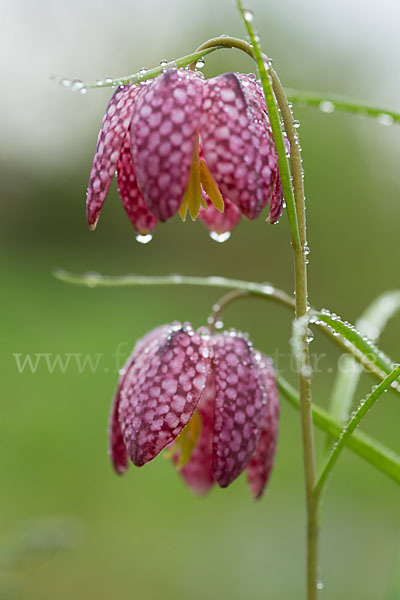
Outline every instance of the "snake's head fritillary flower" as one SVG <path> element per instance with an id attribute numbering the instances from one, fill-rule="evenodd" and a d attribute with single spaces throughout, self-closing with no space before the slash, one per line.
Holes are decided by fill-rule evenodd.
<path id="1" fill-rule="evenodd" d="M 175 323 L 155 329 L 137 343 L 121 375 L 111 412 L 110 427 L 110 454 L 115 470 L 120 474 L 127 469 L 129 457 L 136 466 L 141 466 L 155 458 L 166 447 L 167 454 L 178 468 L 185 482 L 197 493 L 205 493 L 216 483 L 222 487 L 228 486 L 247 467 L 249 486 L 254 497 L 259 498 L 264 491 L 274 459 L 279 419 L 279 402 L 273 369 L 269 360 L 253 349 L 248 339 L 239 332 L 231 331 L 211 336 L 207 330 L 194 331 L 190 324 Z"/>
<path id="2" fill-rule="evenodd" d="M 112 179 L 116 171 L 119 192 L 126 211 L 134 227 L 140 235 L 150 234 L 159 221 L 166 221 L 178 212 L 184 221 L 188 212 L 194 221 L 198 216 L 213 233 L 222 234 L 229 232 L 243 216 L 255 220 L 267 203 L 271 203 L 269 221 L 274 222 L 280 217 L 283 205 L 275 147 L 262 89 L 253 75 L 226 73 L 205 81 L 194 72 L 183 69 L 170 69 L 154 79 L 135 86 L 119 86 L 110 101 L 102 122 L 90 177 L 87 196 L 87 219 L 90 229 L 95 228 Z"/>

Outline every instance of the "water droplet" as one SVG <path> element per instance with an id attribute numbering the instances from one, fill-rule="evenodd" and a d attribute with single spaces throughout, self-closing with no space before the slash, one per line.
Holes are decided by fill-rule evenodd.
<path id="1" fill-rule="evenodd" d="M 137 236 L 136 234 L 136 241 L 142 244 L 147 244 L 151 241 L 153 236 L 151 234 L 147 234 L 143 235 L 142 234 L 138 234 Z"/>
<path id="2" fill-rule="evenodd" d="M 318 590 L 322 590 L 324 588 L 324 584 L 320 581 L 318 581 L 316 586 Z"/>
<path id="3" fill-rule="evenodd" d="M 296 128 L 296 129 L 300 127 L 300 121 L 296 120 L 294 120 L 293 123 L 294 128 Z"/>
<path id="4" fill-rule="evenodd" d="M 319 110 L 325 113 L 333 113 L 335 109 L 335 108 L 334 104 L 330 101 L 326 100 L 322 101 L 321 101 L 319 105 Z"/>
<path id="5" fill-rule="evenodd" d="M 160 67 L 163 69 L 161 70 L 165 70 L 168 64 L 168 61 L 164 59 L 163 58 L 160 62 Z"/>
<path id="6" fill-rule="evenodd" d="M 310 343 L 314 340 L 314 334 L 312 330 L 310 329 L 308 329 L 307 332 L 307 342 Z"/>
<path id="7" fill-rule="evenodd" d="M 210 238 L 217 242 L 222 243 L 226 241 L 230 238 L 231 234 L 231 232 L 218 233 L 216 232 L 210 232 Z"/>
<path id="8" fill-rule="evenodd" d="M 208 358 L 210 354 L 208 349 L 206 348 L 204 348 L 201 352 L 201 353 L 204 358 Z"/>
<path id="9" fill-rule="evenodd" d="M 383 113 L 382 113 L 378 115 L 377 120 L 380 124 L 388 126 L 393 125 L 394 121 L 393 117 L 391 115 Z"/>
<path id="10" fill-rule="evenodd" d="M 222 320 L 219 320 L 215 322 L 215 327 L 217 330 L 221 330 L 223 328 L 224 324 Z"/>
<path id="11" fill-rule="evenodd" d="M 63 86 L 68 88 L 71 87 L 72 83 L 72 81 L 68 79 L 64 78 L 62 79 L 61 79 L 59 83 Z"/>
<path id="12" fill-rule="evenodd" d="M 111 84 L 113 80 L 111 77 L 106 77 L 104 81 L 107 84 Z"/>
<path id="13" fill-rule="evenodd" d="M 87 92 L 87 88 L 83 87 L 78 91 L 82 94 L 86 94 Z"/>
<path id="14" fill-rule="evenodd" d="M 96 83 L 98 86 L 102 86 L 104 85 L 104 81 L 100 79 L 99 78 L 96 82 Z"/>
<path id="15" fill-rule="evenodd" d="M 252 22 L 254 18 L 254 15 L 252 10 L 248 8 L 244 8 L 243 12 L 244 18 L 247 22 Z"/>
<path id="16" fill-rule="evenodd" d="M 304 247 L 304 255 L 306 255 L 306 256 L 310 254 L 310 249 L 306 244 Z"/>
<path id="17" fill-rule="evenodd" d="M 72 91 L 78 91 L 82 89 L 83 87 L 83 83 L 81 80 L 77 79 L 76 79 L 72 81 L 71 86 Z"/>
<path id="18" fill-rule="evenodd" d="M 260 42 L 260 34 L 259 36 L 258 32 L 254 32 L 254 38 L 256 42 Z"/>
<path id="19" fill-rule="evenodd" d="M 196 63 L 196 68 L 200 69 L 204 67 L 205 63 L 205 61 L 203 57 L 201 57 L 201 59 L 200 57 Z"/>
<path id="20" fill-rule="evenodd" d="M 139 70 L 139 74 L 142 75 L 146 74 L 148 70 L 146 67 L 143 67 Z"/>

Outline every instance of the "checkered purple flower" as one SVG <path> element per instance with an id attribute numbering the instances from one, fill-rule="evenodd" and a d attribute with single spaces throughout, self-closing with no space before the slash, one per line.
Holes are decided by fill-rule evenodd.
<path id="1" fill-rule="evenodd" d="M 206 493 L 215 483 L 226 488 L 246 467 L 251 492 L 256 499 L 263 494 L 273 463 L 279 425 L 279 402 L 273 369 L 269 359 L 254 350 L 245 336 L 234 330 L 212 335 L 205 329 L 194 331 L 190 324 L 175 323 L 157 328 L 137 343 L 121 375 L 113 405 L 110 422 L 110 453 L 116 473 L 122 473 L 127 469 L 129 457 L 136 466 L 141 466 L 153 459 L 165 448 L 188 486 L 198 493 Z"/>
<path id="2" fill-rule="evenodd" d="M 256 218 L 270 201 L 270 222 L 275 222 L 282 212 L 283 204 L 275 147 L 265 102 L 261 88 L 253 75 L 227 73 L 208 80 L 201 79 L 196 73 L 182 69 L 170 69 L 154 79 L 136 86 L 120 86 L 114 92 L 103 119 L 91 172 L 87 196 L 87 219 L 90 229 L 95 228 L 112 179 L 116 170 L 119 192 L 125 209 L 135 229 L 143 235 L 151 233 L 158 221 L 166 221 L 179 211 L 183 221 L 188 211 L 193 220 L 199 217 L 212 232 L 221 233 L 229 232 L 243 215 L 251 220 Z"/>

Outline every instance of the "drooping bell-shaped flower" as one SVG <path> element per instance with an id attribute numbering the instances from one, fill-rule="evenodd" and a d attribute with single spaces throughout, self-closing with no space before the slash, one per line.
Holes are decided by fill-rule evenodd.
<path id="1" fill-rule="evenodd" d="M 262 89 L 253 75 L 226 73 L 205 81 L 194 72 L 183 69 L 170 69 L 154 79 L 136 86 L 120 86 L 115 91 L 105 113 L 99 135 L 87 192 L 87 219 L 90 229 L 95 228 L 112 179 L 116 170 L 119 192 L 125 209 L 135 229 L 142 235 L 151 233 L 158 221 L 166 221 L 179 211 L 183 221 L 188 211 L 193 221 L 200 214 L 200 218 L 209 229 L 217 234 L 228 233 L 243 215 L 251 220 L 257 218 L 264 207 L 270 202 L 270 223 L 279 219 L 283 207 L 276 152 Z"/>
<path id="2" fill-rule="evenodd" d="M 240 333 L 231 331 L 211 336 L 207 330 L 194 331 L 190 324 L 176 324 L 158 327 L 138 342 L 122 373 L 112 407 L 110 423 L 110 453 L 115 470 L 120 474 L 126 470 L 129 457 L 135 465 L 141 466 L 153 459 L 165 448 L 187 484 L 197 493 L 204 493 L 215 483 L 225 488 L 247 467 L 249 485 L 254 498 L 259 498 L 264 491 L 273 462 L 279 423 L 279 400 L 272 367 L 268 359 L 253 349 L 249 341 Z"/>

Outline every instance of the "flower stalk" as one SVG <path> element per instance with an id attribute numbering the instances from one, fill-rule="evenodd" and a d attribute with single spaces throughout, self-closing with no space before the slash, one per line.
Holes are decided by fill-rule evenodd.
<path id="1" fill-rule="evenodd" d="M 303 182 L 303 174 L 299 143 L 292 112 L 278 77 L 267 60 L 262 54 L 252 26 L 252 15 L 243 8 L 241 1 L 237 0 L 237 5 L 241 14 L 249 35 L 260 74 L 279 158 L 278 162 L 288 213 L 294 257 L 296 303 L 295 312 L 297 320 L 307 314 L 308 308 L 305 200 Z M 307 338 L 305 333 L 304 346 L 304 367 L 299 374 L 299 387 L 301 423 L 307 511 L 307 599 L 313 600 L 317 599 L 318 580 L 319 496 L 313 493 L 316 482 L 316 464 L 312 412 L 311 385 L 311 370 Z M 284 151 L 283 137 L 275 99 L 280 109 L 287 136 L 290 143 L 290 170 Z"/>

